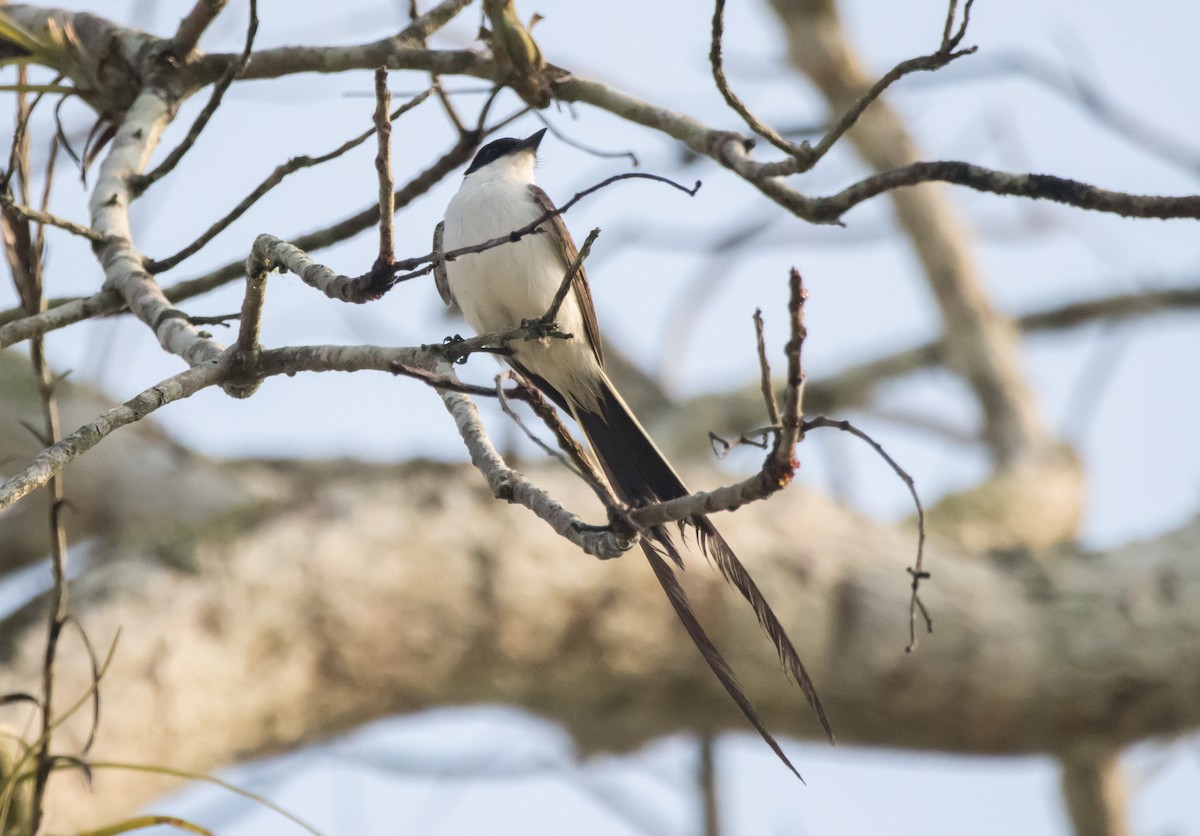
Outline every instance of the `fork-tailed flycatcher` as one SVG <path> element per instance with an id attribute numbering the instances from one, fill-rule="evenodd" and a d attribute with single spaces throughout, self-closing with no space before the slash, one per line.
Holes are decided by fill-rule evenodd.
<path id="1" fill-rule="evenodd" d="M 557 326 L 572 338 L 512 341 L 506 359 L 513 368 L 574 418 L 582 429 L 610 484 L 622 501 L 635 506 L 687 496 L 687 488 L 625 403 L 604 371 L 600 334 L 585 272 L 581 266 L 557 315 Z M 578 252 L 560 215 L 555 215 L 539 227 L 540 232 L 447 262 L 439 290 L 447 304 L 456 301 L 468 323 L 480 335 L 512 329 L 546 314 Z M 439 233 L 443 252 L 506 236 L 555 210 L 549 196 L 534 183 L 535 154 L 545 132 L 543 128 L 526 139 L 500 138 L 481 148 L 468 168 L 460 188 L 447 207 Z M 654 526 L 640 543 L 670 602 L 709 666 L 758 732 L 789 768 L 796 772 L 746 698 L 727 663 L 700 626 L 665 555 L 682 569 L 681 555 L 665 526 Z M 752 605 L 761 625 L 773 642 L 785 669 L 802 688 L 827 734 L 830 729 L 809 677 L 783 627 L 746 570 L 706 516 L 696 515 L 685 523 L 695 528 L 698 543 L 727 579 Z"/>

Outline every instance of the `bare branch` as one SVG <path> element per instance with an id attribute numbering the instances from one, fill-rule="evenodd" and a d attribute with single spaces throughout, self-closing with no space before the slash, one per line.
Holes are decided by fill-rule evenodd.
<path id="1" fill-rule="evenodd" d="M 555 123 L 545 116 L 543 111 L 532 110 L 534 117 L 546 127 L 551 135 L 566 144 L 592 156 L 603 159 L 612 159 L 627 158 L 632 166 L 636 168 L 641 164 L 634 150 L 622 151 L 606 151 L 581 142 L 557 127 Z"/>
<path id="2" fill-rule="evenodd" d="M 931 181 L 955 183 L 981 191 L 1057 201 L 1075 207 L 1115 213 L 1131 217 L 1200 218 L 1200 195 L 1181 197 L 1142 195 L 1108 191 L 1070 179 L 1038 175 L 1000 172 L 980 166 L 954 162 L 925 162 L 868 178 L 830 197 L 810 197 L 788 186 L 780 177 L 798 171 L 794 162 L 760 163 L 750 157 L 746 138 L 733 133 L 713 129 L 688 116 L 654 105 L 596 82 L 571 75 L 557 82 L 556 93 L 563 100 L 584 102 L 672 136 L 697 153 L 712 158 L 734 171 L 771 199 L 800 218 L 818 223 L 836 223 L 848 209 L 889 189 Z"/>
<path id="3" fill-rule="evenodd" d="M 394 209 L 393 196 L 394 184 L 391 162 L 391 123 L 389 116 L 391 97 L 387 86 L 388 76 L 386 67 L 378 67 L 375 72 L 375 91 L 377 102 L 374 120 L 378 148 L 375 162 L 379 183 L 379 253 L 374 267 L 381 270 L 390 266 L 395 261 L 394 228 Z"/>
<path id="4" fill-rule="evenodd" d="M 393 39 L 397 43 L 411 43 L 424 44 L 428 37 L 441 28 L 451 20 L 463 9 L 470 5 L 473 0 L 445 0 L 425 13 L 417 17 Z"/>
<path id="5" fill-rule="evenodd" d="M 415 366 L 395 363 L 390 370 L 395 374 L 408 377 L 421 381 L 436 390 L 447 389 L 465 395 L 473 395 L 481 397 L 497 397 L 500 390 L 472 384 L 467 384 L 456 378 L 451 379 L 434 373 L 426 369 Z"/>
<path id="6" fill-rule="evenodd" d="M 794 456 L 795 447 L 802 437 L 803 422 L 801 410 L 801 396 L 804 378 L 801 355 L 806 332 L 803 320 L 803 306 L 806 295 L 800 275 L 794 268 L 790 274 L 789 316 L 790 320 L 790 338 L 785 348 L 788 364 L 783 410 L 772 449 L 768 452 L 760 471 L 740 482 L 713 490 L 637 508 L 630 512 L 630 519 L 637 525 L 646 527 L 689 519 L 694 516 L 732 510 L 765 498 L 781 490 L 790 483 L 798 464 Z"/>
<path id="7" fill-rule="evenodd" d="M 992 80 L 1001 74 L 1009 73 L 1022 76 L 1046 87 L 1079 107 L 1105 128 L 1114 132 L 1146 151 L 1185 169 L 1194 176 L 1200 176 L 1200 149 L 1162 130 L 1116 100 L 1084 74 L 1073 68 L 1069 62 L 1059 66 L 1033 53 L 1013 52 L 982 55 L 968 64 L 959 65 L 954 73 L 929 79 L 931 83 L 948 84 L 977 79 Z"/>
<path id="8" fill-rule="evenodd" d="M 144 259 L 133 243 L 129 215 L 129 205 L 132 195 L 128 180 L 129 173 L 138 171 L 159 138 L 170 117 L 170 106 L 156 92 L 147 90 L 139 94 L 116 135 L 111 149 L 102 164 L 90 201 L 93 228 L 109 237 L 97 250 L 97 257 L 105 267 L 106 287 L 117 291 L 134 314 L 153 330 L 164 349 L 183 358 L 193 365 L 213 359 L 224 349 L 221 345 L 199 333 L 187 319 L 187 315 L 172 306 L 154 280 L 141 266 Z"/>
<path id="9" fill-rule="evenodd" d="M 756 339 L 756 344 L 760 367 L 760 383 L 764 401 L 771 425 L 778 425 L 780 421 L 778 406 L 773 384 L 770 366 L 766 351 L 764 335 L 764 324 L 761 309 L 756 309 L 753 320 L 755 325 Z"/>
<path id="10" fill-rule="evenodd" d="M 196 4 L 181 21 L 175 35 L 172 39 L 175 53 L 185 60 L 196 50 L 200 39 L 203 34 L 227 4 L 227 0 L 197 0 Z"/>
<path id="11" fill-rule="evenodd" d="M 577 193 L 570 199 L 553 210 L 544 213 L 532 222 L 505 235 L 469 246 L 462 247 L 443 254 L 431 253 L 425 256 L 396 262 L 394 266 L 395 271 L 408 270 L 412 271 L 392 278 L 392 285 L 427 274 L 433 270 L 433 265 L 439 261 L 452 261 L 463 255 L 481 252 L 519 240 L 528 235 L 537 233 L 545 222 L 565 213 L 583 198 L 616 182 L 629 179 L 646 179 L 664 183 L 693 197 L 701 187 L 701 181 L 697 180 L 692 188 L 688 188 L 668 178 L 653 174 L 638 172 L 630 172 L 613 176 Z M 422 264 L 427 266 L 412 270 Z"/>
<path id="12" fill-rule="evenodd" d="M 289 159 L 286 163 L 281 164 L 246 197 L 194 241 L 170 257 L 160 260 L 148 259 L 145 264 L 147 271 L 156 274 L 169 270 L 196 253 L 239 218 L 258 201 L 290 175 L 298 171 L 332 161 L 360 145 L 376 133 L 377 128 L 373 126 L 368 130 L 349 140 L 330 152 L 316 157 L 302 156 Z M 428 89 L 418 94 L 392 112 L 389 118 L 393 121 L 424 102 L 433 90 Z M 408 201 L 401 202 L 394 198 L 394 205 L 404 205 Z"/>
<path id="13" fill-rule="evenodd" d="M 484 432 L 473 403 L 463 395 L 444 389 L 439 393 L 469 451 L 472 463 L 484 476 L 494 495 L 499 499 L 517 502 L 530 510 L 547 523 L 561 536 L 569 540 L 588 554 L 604 559 L 616 558 L 629 549 L 633 542 L 617 536 L 607 529 L 598 529 L 588 526 L 568 511 L 549 495 L 533 486 L 524 476 L 508 468 Z M 454 377 L 452 365 L 443 361 L 432 370 L 443 376 Z"/>
<path id="14" fill-rule="evenodd" d="M 378 298 L 381 293 L 373 287 L 376 283 L 372 272 L 354 277 L 344 275 L 316 262 L 300 248 L 265 233 L 255 239 L 250 256 L 251 260 L 264 263 L 268 271 L 283 267 L 296 275 L 308 285 L 324 293 L 332 299 L 359 304 Z"/>
<path id="15" fill-rule="evenodd" d="M 350 70 L 369 70 L 383 65 L 390 70 L 420 70 L 439 75 L 468 75 L 493 81 L 496 71 L 492 61 L 473 50 L 440 50 L 424 48 L 415 38 L 389 37 L 372 43 L 332 48 L 300 46 L 279 47 L 252 53 L 250 63 L 241 77 L 248 80 L 277 78 L 304 72 L 338 73 Z M 236 56 L 228 54 L 208 54 L 198 59 L 194 68 L 200 82 L 214 82 Z M 433 10 L 423 18 L 432 17 Z"/>
<path id="16" fill-rule="evenodd" d="M 1121 774 L 1119 750 L 1098 742 L 1089 744 L 1085 741 L 1061 754 L 1061 779 L 1062 791 L 1075 833 L 1091 836 L 1126 836 L 1130 832 L 1126 821 L 1127 801 L 1126 784 Z"/>
<path id="17" fill-rule="evenodd" d="M 125 304 L 120 294 L 114 290 L 103 290 L 91 296 L 62 300 L 45 313 L 30 317 L 13 316 L 13 311 L 0 315 L 0 349 L 27 339 L 37 334 L 49 332 L 94 316 L 113 314 L 122 310 Z M 473 134 L 463 138 L 449 151 L 395 193 L 396 208 L 406 206 L 469 159 L 478 145 L 479 138 Z M 293 242 L 298 248 L 311 251 L 332 245 L 373 226 L 378 220 L 378 204 L 373 204 L 366 209 L 324 228 L 297 237 Z M 245 259 L 223 266 L 203 276 L 179 282 L 163 291 L 170 302 L 179 302 L 204 293 L 245 276 Z"/>
<path id="18" fill-rule="evenodd" d="M 925 512 L 911 475 L 891 457 L 878 442 L 848 421 L 828 419 L 822 415 L 804 422 L 803 428 L 806 433 L 809 429 L 832 428 L 851 434 L 868 444 L 885 461 L 908 488 L 916 510 L 918 537 L 915 566 L 905 568 L 911 578 L 910 621 L 910 640 L 905 652 L 913 652 L 918 644 L 916 626 L 918 610 L 921 615 L 928 633 L 933 633 L 932 620 L 919 596 L 920 581 L 930 578 L 930 573 L 923 569 L 924 549 L 926 537 L 925 524 Z"/>
<path id="19" fill-rule="evenodd" d="M 790 157 L 809 156 L 810 150 L 806 144 L 796 144 L 789 141 L 768 125 L 760 121 L 731 89 L 725 74 L 723 62 L 722 45 L 724 30 L 724 20 L 725 0 L 716 0 L 711 25 L 711 41 L 709 59 L 714 83 L 730 108 L 736 112 L 753 132 L 765 138 Z"/>
<path id="20" fill-rule="evenodd" d="M 0 485 L 0 511 L 31 492 L 45 485 L 70 462 L 94 446 L 115 430 L 141 419 L 167 404 L 190 396 L 196 392 L 218 383 L 224 373 L 223 363 L 215 360 L 190 368 L 149 388 L 133 398 L 103 414 L 38 454 L 33 463 Z"/>
<path id="21" fill-rule="evenodd" d="M 549 307 L 540 319 L 546 325 L 553 324 L 562 305 L 573 285 L 575 277 L 579 272 L 601 230 L 597 227 L 590 232 L 581 248 L 579 249 L 576 257 L 569 266 Z"/>
<path id="22" fill-rule="evenodd" d="M 6 194 L 0 193 L 0 208 L 12 211 L 15 215 L 42 225 L 56 227 L 96 243 L 102 243 L 106 240 L 106 236 L 92 229 L 41 210 L 33 209 L 15 202 Z"/>
<path id="23" fill-rule="evenodd" d="M 230 62 L 221 76 L 216 82 L 209 100 L 196 119 L 182 142 L 170 152 L 160 165 L 150 172 L 132 178 L 131 187 L 134 194 L 139 195 L 175 168 L 187 152 L 192 148 L 209 121 L 220 106 L 226 92 L 236 78 L 243 73 L 250 59 L 253 43 L 259 23 L 257 12 L 257 0 L 249 0 L 249 21 L 244 48 L 239 59 L 235 62 Z"/>
<path id="24" fill-rule="evenodd" d="M 810 199 L 808 219 L 820 222 L 834 222 L 851 208 L 873 197 L 904 187 L 926 182 L 942 182 L 960 185 L 982 192 L 1052 201 L 1077 208 L 1105 212 L 1133 218 L 1184 219 L 1200 218 L 1200 195 L 1171 196 L 1141 195 L 1107 190 L 1071 179 L 1052 175 L 1004 172 L 960 161 L 934 161 L 917 163 L 868 177 L 834 195 Z"/>

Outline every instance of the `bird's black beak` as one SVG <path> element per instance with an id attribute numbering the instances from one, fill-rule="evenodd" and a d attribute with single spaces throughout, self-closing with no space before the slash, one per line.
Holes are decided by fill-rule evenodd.
<path id="1" fill-rule="evenodd" d="M 542 128 L 523 140 L 516 146 L 515 151 L 521 151 L 528 150 L 534 152 L 535 154 L 548 128 Z"/>

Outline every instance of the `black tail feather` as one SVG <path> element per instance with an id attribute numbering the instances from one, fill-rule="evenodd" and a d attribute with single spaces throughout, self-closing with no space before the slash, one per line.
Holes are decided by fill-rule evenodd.
<path id="1" fill-rule="evenodd" d="M 690 492 L 612 386 L 606 381 L 600 396 L 600 410 L 592 413 L 579 408 L 573 411 L 614 488 L 625 502 L 635 505 L 687 496 Z M 697 515 L 688 522 L 697 529 L 697 540 L 702 552 L 713 562 L 726 580 L 750 603 L 761 626 L 773 643 L 783 667 L 799 686 L 825 733 L 833 741 L 832 729 L 811 679 L 786 631 L 748 572 L 713 524 L 705 517 Z M 657 527 L 652 533 L 669 556 L 682 568 L 682 561 L 665 528 Z"/>
<path id="2" fill-rule="evenodd" d="M 741 688 L 730 666 L 705 632 L 693 614 L 685 592 L 670 566 L 657 551 L 655 545 L 643 539 L 642 546 L 650 565 L 684 627 L 712 671 L 747 719 L 783 763 L 803 782 L 803 778 L 788 758 L 774 737 L 765 727 Z"/>
<path id="3" fill-rule="evenodd" d="M 833 732 L 811 678 L 785 630 L 751 576 L 724 539 L 706 517 L 693 517 L 698 533 L 698 538 L 701 549 L 716 564 L 724 578 L 740 592 L 751 605 L 763 630 L 773 642 L 781 663 L 786 671 L 800 688 L 830 741 L 835 741 Z"/>

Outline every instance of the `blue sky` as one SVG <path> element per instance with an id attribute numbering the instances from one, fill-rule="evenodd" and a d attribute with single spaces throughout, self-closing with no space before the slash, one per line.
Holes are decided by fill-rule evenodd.
<path id="1" fill-rule="evenodd" d="M 641 359 L 677 394 L 723 390 L 755 375 L 749 318 L 755 307 L 780 311 L 787 268 L 800 266 L 810 290 L 806 360 L 812 379 L 936 335 L 938 322 L 908 246 L 892 234 L 888 206 L 880 201 L 849 212 L 846 229 L 814 228 L 780 216 L 753 189 L 709 164 L 685 173 L 706 183 L 694 200 L 642 183 L 625 183 L 579 205 L 567 219 L 577 238 L 594 225 L 604 229 L 588 268 L 606 338 Z M 333 743 L 269 764 L 230 771 L 329 833 L 689 833 L 695 830 L 694 742 L 673 738 L 628 756 L 574 764 L 568 740 L 543 722 L 499 709 L 460 710 L 390 720 Z M 1024 362 L 1049 422 L 1080 447 L 1090 474 L 1084 543 L 1100 548 L 1168 531 L 1194 514 L 1200 494 L 1200 447 L 1194 440 L 1200 391 L 1200 335 L 1190 314 L 1175 314 L 1113 329 L 1100 324 L 1026 342 Z M 756 738 L 734 734 L 718 743 L 728 833 L 1065 834 L 1053 760 L 969 758 L 791 745 L 809 786 L 799 790 Z M 1056 173 L 1114 189 L 1167 194 L 1196 193 L 1198 176 L 1106 131 L 1071 101 L 1020 75 L 1003 72 L 982 80 L 953 67 L 935 77 L 904 80 L 889 94 L 929 158 L 966 159 L 999 168 Z M 1200 3 L 1152 4 L 978 2 L 967 42 L 980 45 L 980 66 L 1020 52 L 1084 75 L 1123 107 L 1182 141 L 1200 136 L 1200 100 L 1192 94 Z M 1000 308 L 1016 314 L 1079 299 L 1196 282 L 1195 222 L 1134 221 L 959 191 L 953 198 L 972 228 L 989 289 Z M 269 381 L 251 402 L 234 401 L 213 390 L 162 413 L 163 424 L 183 442 L 212 454 L 461 458 L 461 448 L 435 397 L 372 376 L 326 376 Z M 369 73 L 239 85 L 180 171 L 178 184 L 154 189 L 134 209 L 135 234 L 152 257 L 172 253 L 288 156 L 327 151 L 370 123 Z M 549 60 L 718 125 L 740 128 L 707 78 L 709 6 L 681 1 L 588 3 L 517 0 L 521 15 L 544 14 L 535 32 Z M 430 343 L 464 327 L 444 318 L 432 285 L 403 287 L 375 306 L 335 306 L 292 280 L 271 280 L 263 338 L 270 345 L 331 342 Z M 877 412 L 858 417 L 916 477 L 927 500 L 975 483 L 988 466 L 979 452 L 912 429 L 896 415 L 934 418 L 966 433 L 974 427 L 974 407 L 951 377 L 931 372 L 887 386 Z M 374 200 L 373 147 L 334 165 L 293 179 L 173 276 L 185 279 L 244 254 L 259 231 L 288 237 L 357 210 Z M 732 83 L 762 118 L 782 124 L 819 120 L 823 111 L 815 94 L 783 65 L 783 43 L 763 2 L 729 4 L 726 56 Z M 145 328 L 127 320 L 103 320 L 55 334 L 49 344 L 54 362 L 124 398 L 179 370 L 178 359 L 159 352 Z M 1197 750 L 1190 741 L 1140 747 L 1130 760 L 1137 834 L 1200 833 Z M 300 4 L 262 0 L 260 44 L 355 43 L 395 31 L 403 3 Z M 882 73 L 897 61 L 936 48 L 945 5 L 937 2 L 843 3 L 849 27 L 870 69 Z M 865 452 L 839 440 L 815 441 L 802 477 L 878 517 L 908 514 L 907 496 Z M 706 254 L 627 238 L 631 228 L 698 242 L 758 216 L 775 218 L 762 246 L 727 265 L 687 338 L 671 327 L 670 310 L 713 268 Z M 595 147 L 636 150 L 645 170 L 669 174 L 679 155 L 663 138 L 582 107 L 548 112 L 555 125 Z M 204 788 L 155 807 L 225 820 L 224 835 L 299 833 L 277 817 Z M 559 200 L 628 164 L 598 159 L 547 138 L 538 179 Z M 432 102 L 399 123 L 395 132 L 396 168 L 423 165 L 445 147 L 451 135 Z M 100 279 L 85 246 L 57 239 L 51 254 L 51 294 L 91 293 Z M 421 253 L 456 183 L 452 179 L 396 218 L 399 253 Z M 165 34 L 189 3 L 64 2 Z M 833 192 L 864 172 L 850 153 L 838 150 L 798 184 L 813 193 Z M 322 252 L 317 258 L 345 272 L 360 272 L 374 255 L 370 233 Z M 230 50 L 240 45 L 244 3 L 234 2 L 204 44 Z M 457 774 L 495 761 L 525 776 L 435 777 L 422 774 L 435 756 L 442 770 Z M 195 313 L 225 313 L 240 307 L 236 284 L 191 305 Z M 78 186 L 64 177 L 55 194 L 60 214 L 86 217 Z M 473 10 L 438 38 L 443 46 L 467 46 L 478 22 Z M 396 423 L 389 439 L 345 432 L 349 403 L 355 420 Z M 163 142 L 173 147 L 205 97 L 188 105 Z M 417 92 L 426 79 L 396 73 L 393 88 Z M 180 200 L 189 202 L 188 228 L 173 223 Z M 309 422 L 279 422 L 282 410 L 309 414 Z M 459 759 L 432 748 L 449 734 Z M 512 128 L 521 135 L 540 126 L 529 116 Z M 712 338 L 742 333 L 745 344 Z"/>

